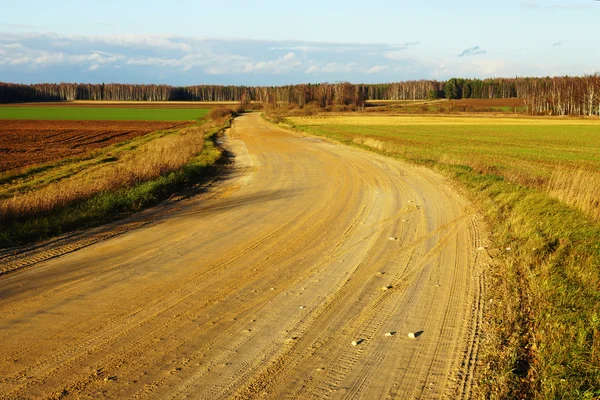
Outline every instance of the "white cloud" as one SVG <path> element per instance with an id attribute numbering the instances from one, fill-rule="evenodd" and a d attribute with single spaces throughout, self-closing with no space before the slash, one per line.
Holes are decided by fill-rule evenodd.
<path id="1" fill-rule="evenodd" d="M 54 47 L 67 47 L 71 45 L 71 42 L 66 40 L 55 40 L 57 41 L 53 41 L 49 44 Z"/>
<path id="2" fill-rule="evenodd" d="M 296 58 L 296 54 L 292 52 L 288 52 L 282 59 L 284 61 L 288 61 L 295 60 Z"/>
<path id="3" fill-rule="evenodd" d="M 381 65 L 377 65 L 370 68 L 365 71 L 368 74 L 373 74 L 380 73 L 388 69 L 388 66 Z"/>
<path id="4" fill-rule="evenodd" d="M 197 69 L 209 75 L 224 75 L 264 74 L 277 75 L 292 73 L 320 74 L 351 73 L 363 74 L 380 72 L 382 66 L 366 66 L 360 55 L 370 54 L 369 61 L 388 51 L 395 51 L 415 44 L 411 43 L 400 46 L 377 44 L 280 42 L 270 41 L 227 40 L 191 37 L 174 37 L 162 35 L 82 36 L 61 36 L 54 34 L 30 33 L 0 33 L 0 49 L 3 55 L 0 64 L 26 64 L 30 70 L 47 66 L 65 64 L 79 66 L 84 70 L 93 71 L 101 68 L 106 71 L 124 66 L 132 68 L 145 67 L 148 72 L 153 68 L 160 68 L 163 75 L 168 67 L 174 71 L 170 74 Z M 274 50 L 288 50 L 280 54 L 270 55 Z M 307 58 L 310 51 L 314 59 Z"/>
<path id="5" fill-rule="evenodd" d="M 248 73 L 260 73 L 279 74 L 302 67 L 302 63 L 293 52 L 289 52 L 282 57 L 273 60 L 263 61 L 247 61 L 239 58 L 232 63 L 219 65 L 218 67 L 211 67 L 204 71 L 208 73 L 213 74 Z"/>
<path id="6" fill-rule="evenodd" d="M 64 63 L 65 59 L 65 55 L 62 53 L 45 53 L 33 59 L 33 61 L 36 65 L 43 66 L 57 64 Z"/>
<path id="7" fill-rule="evenodd" d="M 25 64 L 29 67 L 36 68 L 41 68 L 54 65 L 65 64 L 70 64 L 74 65 L 81 64 L 88 66 L 95 64 L 99 65 L 112 63 L 123 60 L 125 57 L 121 55 L 97 52 L 85 54 L 69 54 L 63 51 L 50 51 L 26 47 L 20 43 L 13 43 L 5 45 L 0 44 L 0 50 L 4 56 L 0 60 L 0 65 L 21 65 Z"/>
<path id="8" fill-rule="evenodd" d="M 103 44 L 107 44 L 130 48 L 141 48 L 158 49 L 177 50 L 188 53 L 194 50 L 191 44 L 168 37 L 159 35 L 121 35 L 119 36 L 76 36 L 71 38 L 72 40 L 77 41 L 91 42 Z"/>
<path id="9" fill-rule="evenodd" d="M 434 76 L 442 76 L 448 73 L 449 71 L 445 64 L 440 64 L 434 71 Z"/>
<path id="10" fill-rule="evenodd" d="M 27 53 L 21 53 L 13 54 L 9 57 L 4 58 L 0 60 L 0 65 L 9 65 L 18 66 L 22 65 L 38 67 L 43 67 L 65 63 L 65 55 L 62 53 L 36 52 L 29 52 Z"/>
<path id="11" fill-rule="evenodd" d="M 70 64 L 76 64 L 84 63 L 88 62 L 94 64 L 107 64 L 122 61 L 126 59 L 123 55 L 106 53 L 107 52 L 94 52 L 91 54 L 86 54 L 72 55 L 67 58 Z"/>
<path id="12" fill-rule="evenodd" d="M 507 73 L 507 63 L 502 60 L 476 60 L 474 61 L 470 61 L 470 63 L 478 73 L 482 76 L 502 76 Z"/>
<path id="13" fill-rule="evenodd" d="M 266 60 L 256 61 L 244 56 L 232 54 L 198 53 L 186 55 L 180 58 L 152 57 L 139 57 L 128 59 L 125 65 L 140 66 L 150 66 L 179 68 L 187 71 L 198 67 L 203 69 L 205 73 L 212 75 L 231 74 L 243 74 L 256 73 L 279 74 L 301 67 L 302 63 L 292 51 L 274 60 Z"/>
<path id="14" fill-rule="evenodd" d="M 308 74 L 325 73 L 330 73 L 349 72 L 353 70 L 357 65 L 356 63 L 349 63 L 345 64 L 335 63 L 327 63 L 326 65 L 320 66 L 314 64 L 309 66 L 304 72 Z"/>
<path id="15" fill-rule="evenodd" d="M 384 57 L 391 60 L 401 60 L 405 58 L 406 57 L 406 53 L 402 51 L 389 51 L 384 53 Z"/>
<path id="16" fill-rule="evenodd" d="M 547 75 L 553 72 L 574 75 L 597 70 L 594 61 L 589 59 L 583 65 L 526 65 L 510 58 L 495 60 L 491 55 L 484 57 L 442 57 L 424 53 L 420 56 L 411 50 L 418 42 L 400 44 L 336 43 L 312 43 L 308 42 L 260 41 L 155 35 L 93 36 L 61 36 L 50 33 L 0 33 L 0 67 L 3 80 L 14 81 L 62 80 L 83 82 L 98 79 L 94 71 L 102 71 L 102 79 L 125 82 L 148 82 L 163 79 L 165 83 L 180 84 L 214 83 L 219 84 L 282 84 L 311 81 L 348 80 L 355 82 L 381 82 L 383 72 L 393 73 L 396 80 L 423 79 L 445 79 L 455 76 L 482 78 L 493 76 Z M 475 46 L 462 52 L 462 56 L 483 54 L 485 49 Z"/>
<path id="17" fill-rule="evenodd" d="M 329 63 L 325 65 L 321 68 L 321 72 L 328 73 L 349 72 L 351 72 L 358 64 L 353 62 L 351 63 L 342 64 L 336 63 Z"/>
<path id="18" fill-rule="evenodd" d="M 292 45 L 290 46 L 271 47 L 270 50 L 277 51 L 284 50 L 288 50 L 307 53 L 312 52 L 328 52 L 332 50 L 331 47 L 326 46 L 306 45 Z"/>
<path id="19" fill-rule="evenodd" d="M 152 57 L 145 58 L 139 58 L 129 59 L 126 61 L 126 65 L 149 66 L 162 66 L 160 67 L 169 66 L 174 67 L 181 66 L 181 60 L 164 58 Z"/>
<path id="20" fill-rule="evenodd" d="M 20 43 L 11 43 L 4 45 L 0 45 L 0 47 L 2 47 L 6 49 L 25 49 L 25 47 Z"/>

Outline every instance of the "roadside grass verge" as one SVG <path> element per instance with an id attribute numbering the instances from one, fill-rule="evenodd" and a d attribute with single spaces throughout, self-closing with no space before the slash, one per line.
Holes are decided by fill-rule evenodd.
<path id="1" fill-rule="evenodd" d="M 557 120 L 506 118 L 406 116 L 317 116 L 313 117 L 291 117 L 289 122 L 317 134 L 333 136 L 338 140 L 350 142 L 417 162 L 467 165 L 478 172 L 499 175 L 512 182 L 543 191 L 556 198 L 578 208 L 600 222 L 600 124 L 596 121 L 561 119 Z"/>
<path id="2" fill-rule="evenodd" d="M 600 397 L 600 223 L 589 204 L 577 205 L 576 201 L 582 193 L 594 192 L 600 164 L 599 155 L 600 138 L 598 125 L 590 124 L 514 123 L 503 125 L 491 119 L 477 123 L 447 124 L 440 120 L 411 126 L 407 120 L 395 126 L 387 124 L 353 124 L 353 117 L 346 117 L 343 123 L 308 124 L 306 118 L 283 119 L 288 127 L 435 169 L 459 183 L 479 205 L 491 228 L 494 247 L 490 251 L 497 263 L 487 272 L 486 315 L 483 327 L 483 342 L 480 358 L 478 394 L 481 398 L 590 399 Z M 568 194 L 562 199 L 552 191 Z M 596 194 L 584 194 L 591 199 Z M 587 185 L 592 189 L 579 189 Z"/>
<path id="3" fill-rule="evenodd" d="M 0 177 L 0 248 L 21 245 L 80 228 L 93 226 L 108 222 L 155 204 L 186 186 L 196 183 L 203 177 L 214 173 L 222 153 L 215 143 L 215 137 L 230 125 L 232 114 L 227 113 L 215 119 L 205 120 L 200 123 L 179 130 L 161 131 L 104 148 L 99 151 L 80 159 L 68 159 L 52 164 L 34 167 L 16 175 Z"/>

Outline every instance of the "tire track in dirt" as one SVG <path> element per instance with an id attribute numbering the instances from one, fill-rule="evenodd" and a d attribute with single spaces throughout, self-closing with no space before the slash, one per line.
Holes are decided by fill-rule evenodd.
<path id="1" fill-rule="evenodd" d="M 237 172 L 202 195 L 189 198 L 133 230 L 112 230 L 79 247 L 43 247 L 29 257 L 6 257 L 0 261 L 4 269 L 22 268 L 0 277 L 0 340 L 3 344 L 0 366 L 0 398 L 76 397 L 81 398 L 368 398 L 469 398 L 477 355 L 483 284 L 484 254 L 476 250 L 486 237 L 468 205 L 440 177 L 427 170 L 405 165 L 376 155 L 283 131 L 251 115 L 237 119 L 227 142 L 236 158 Z M 414 341 L 406 337 L 408 330 L 424 332 Z M 350 346 L 351 340 L 364 339 L 358 346 Z M 382 335 L 390 330 L 397 333 L 389 338 Z"/>

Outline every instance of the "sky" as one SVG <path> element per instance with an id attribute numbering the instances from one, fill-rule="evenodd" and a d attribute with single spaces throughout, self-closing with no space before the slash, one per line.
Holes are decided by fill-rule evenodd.
<path id="1" fill-rule="evenodd" d="M 600 72 L 599 32 L 600 26 L 600 0 L 510 0 L 494 1 L 470 0 L 386 1 L 288 0 L 166 1 L 136 0 L 72 1 L 4 0 L 0 17 L 0 81 L 20 83 L 58 82 L 123 83 L 255 85 L 276 85 L 324 82 L 376 83 L 420 79 L 476 78 L 530 76 L 585 75 Z"/>

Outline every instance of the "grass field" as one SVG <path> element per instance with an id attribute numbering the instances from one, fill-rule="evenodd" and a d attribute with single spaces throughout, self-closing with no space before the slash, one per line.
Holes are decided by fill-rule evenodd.
<path id="1" fill-rule="evenodd" d="M 178 108 L 189 109 L 208 109 L 224 107 L 230 108 L 234 108 L 239 105 L 239 101 L 121 101 L 99 100 L 73 100 L 71 101 L 37 102 L 13 103 L 8 103 L 0 104 L 0 108 L 3 107 L 57 107 L 62 108 L 66 107 L 83 108 L 141 108 L 164 109 Z M 260 103 L 258 102 L 250 102 L 253 103 Z"/>
<path id="2" fill-rule="evenodd" d="M 317 116 L 289 118 L 292 123 L 313 133 L 351 142 L 403 157 L 412 161 L 423 164 L 444 163 L 456 165 L 466 165 L 479 172 L 498 174 L 509 181 L 545 191 L 600 220 L 600 206 L 597 200 L 600 196 L 600 122 L 587 120 L 563 120 L 473 117 L 397 116 Z"/>
<path id="3" fill-rule="evenodd" d="M 533 119 L 408 116 L 318 116 L 288 118 L 287 123 L 296 129 L 436 169 L 455 180 L 468 191 L 486 216 L 492 231 L 495 248 L 490 250 L 498 264 L 488 271 L 487 316 L 483 334 L 485 339 L 482 353 L 481 396 L 488 398 L 600 398 L 600 125 L 599 121 Z"/>
<path id="4" fill-rule="evenodd" d="M 0 108 L 0 119 L 27 120 L 90 120 L 97 121 L 101 120 L 106 121 L 114 120 L 147 121 L 190 121 L 199 119 L 207 115 L 209 109 L 187 108 L 133 108 L 111 107 L 90 107 L 48 106 L 44 107 L 32 106 L 18 106 L 10 107 L 4 106 Z"/>

